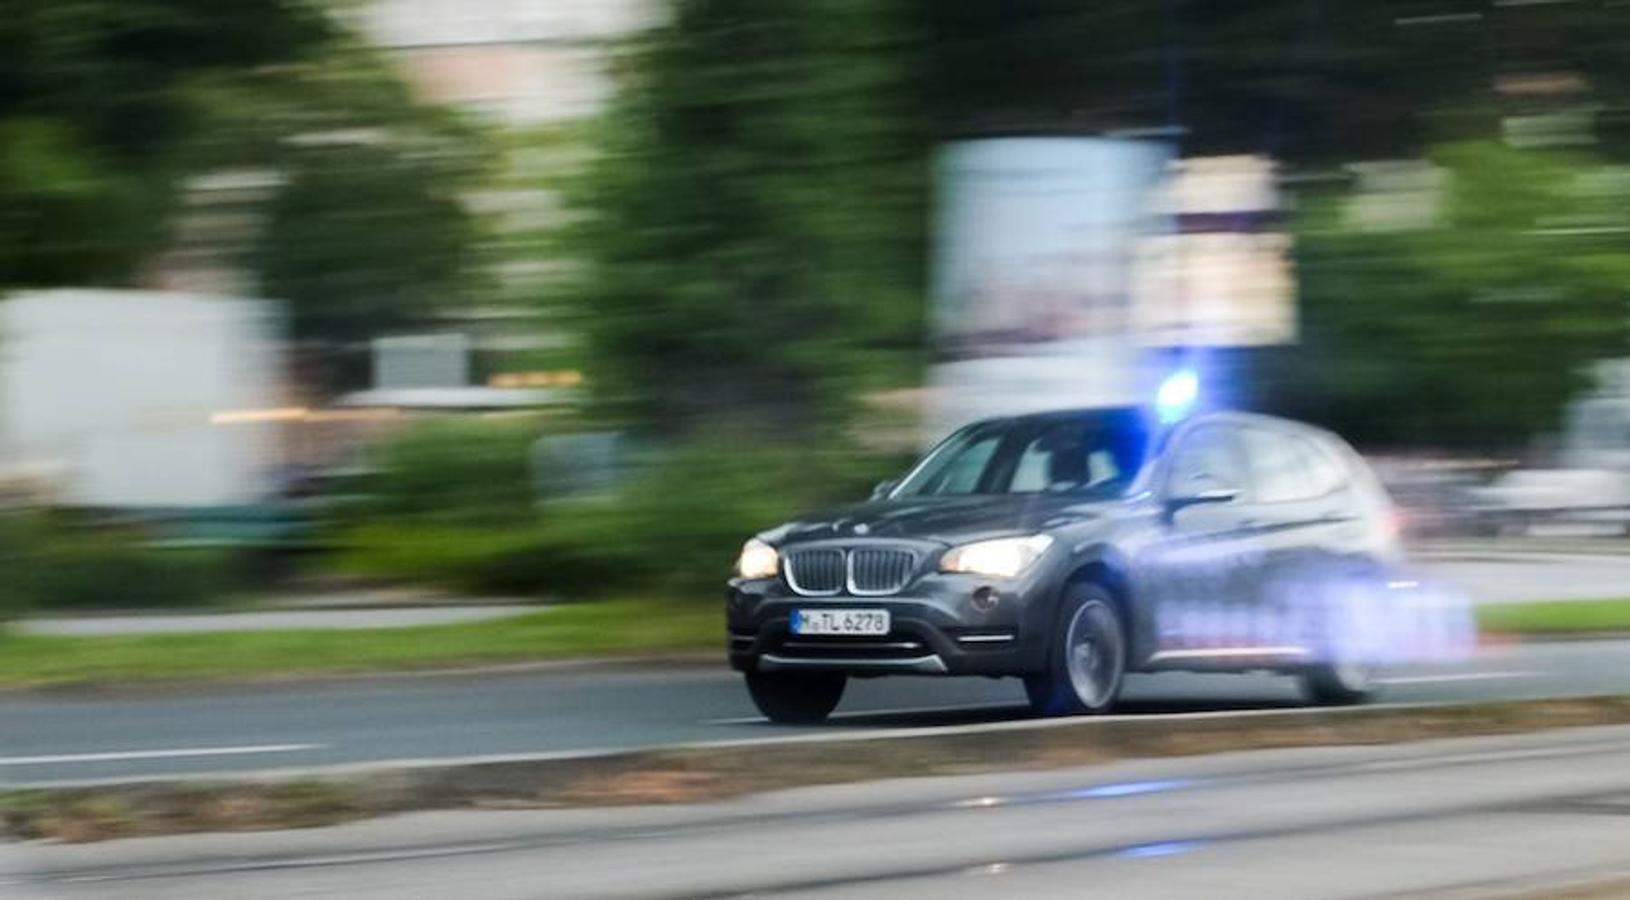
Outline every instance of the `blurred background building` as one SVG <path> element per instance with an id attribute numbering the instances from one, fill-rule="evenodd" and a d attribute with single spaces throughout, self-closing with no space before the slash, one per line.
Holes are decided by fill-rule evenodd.
<path id="1" fill-rule="evenodd" d="M 475 4 L 458 0 L 371 0 L 358 6 L 353 14 L 361 35 L 386 50 L 424 100 L 468 108 L 507 126 L 520 128 L 588 119 L 604 109 L 615 90 L 613 67 L 617 43 L 660 19 L 663 5 L 659 0 L 507 0 Z"/>

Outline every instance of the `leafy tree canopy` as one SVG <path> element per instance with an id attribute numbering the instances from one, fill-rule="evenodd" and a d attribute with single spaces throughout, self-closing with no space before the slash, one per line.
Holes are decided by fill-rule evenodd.
<path id="1" fill-rule="evenodd" d="M 1488 141 L 1440 146 L 1431 156 L 1448 174 L 1437 222 L 1425 230 L 1379 233 L 1356 227 L 1341 215 L 1340 196 L 1312 204 L 1303 219 L 1298 248 L 1303 333 L 1300 345 L 1271 353 L 1251 375 L 1263 404 L 1331 425 L 1363 439 L 1402 446 L 1429 444 L 1449 447 L 1516 446 L 1526 436 L 1555 429 L 1562 405 L 1585 385 L 1585 363 L 1622 350 L 1630 299 L 1630 184 L 1623 171 L 1580 157 L 1520 151 Z"/>
<path id="2" fill-rule="evenodd" d="M 331 32 L 327 19 L 301 0 L 74 0 L 15 0 L 0 18 L 0 285 L 122 283 L 166 237 L 166 220 L 182 170 L 179 148 L 201 125 L 201 113 L 184 89 L 191 80 L 208 72 L 278 64 L 297 59 L 319 46 Z"/>

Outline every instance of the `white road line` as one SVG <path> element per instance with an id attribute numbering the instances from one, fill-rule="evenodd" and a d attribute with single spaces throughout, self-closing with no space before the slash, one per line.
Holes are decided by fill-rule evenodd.
<path id="1" fill-rule="evenodd" d="M 1549 673 L 1539 671 L 1507 671 L 1499 672 L 1448 673 L 1436 675 L 1430 675 L 1380 678 L 1375 681 L 1383 685 L 1399 685 L 1422 684 L 1542 677 Z"/>
<path id="2" fill-rule="evenodd" d="M 311 750 L 322 749 L 327 745 L 315 744 L 286 744 L 250 746 L 149 750 L 15 757 L 0 757 L 0 766 L 19 766 L 161 759 L 288 753 Z"/>

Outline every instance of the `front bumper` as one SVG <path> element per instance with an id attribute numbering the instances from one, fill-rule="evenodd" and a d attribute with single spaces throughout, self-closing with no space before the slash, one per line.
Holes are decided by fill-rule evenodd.
<path id="1" fill-rule="evenodd" d="M 727 590 L 728 652 L 732 668 L 742 671 L 836 671 L 861 677 L 898 674 L 935 675 L 1017 675 L 1044 670 L 1049 626 L 1053 619 L 1050 598 L 1056 594 L 1044 572 L 1011 580 L 959 575 L 936 574 L 920 577 L 903 595 L 881 597 L 853 596 L 806 597 L 791 592 L 780 579 L 732 580 Z M 792 635 L 789 622 L 795 609 L 824 608 L 886 609 L 891 615 L 891 631 L 888 635 L 831 637 Z"/>

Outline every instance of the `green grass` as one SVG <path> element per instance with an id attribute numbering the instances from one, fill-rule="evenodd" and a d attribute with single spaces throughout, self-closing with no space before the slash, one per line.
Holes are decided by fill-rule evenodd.
<path id="1" fill-rule="evenodd" d="M 720 604 L 696 602 L 611 601 L 599 603 L 560 606 L 501 620 L 449 625 L 350 631 L 270 631 L 88 637 L 0 635 L 0 685 L 15 687 L 84 682 L 105 683 L 171 679 L 209 679 L 445 667 L 512 662 L 717 650 L 723 660 L 723 616 Z"/>
<path id="2" fill-rule="evenodd" d="M 1566 601 L 1485 605 L 1478 609 L 1478 624 L 1484 631 L 1521 634 L 1547 635 L 1584 634 L 1599 632 L 1630 632 L 1630 598 L 1592 601 Z"/>

